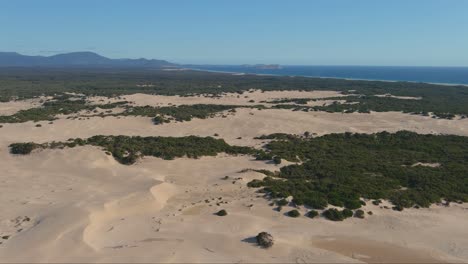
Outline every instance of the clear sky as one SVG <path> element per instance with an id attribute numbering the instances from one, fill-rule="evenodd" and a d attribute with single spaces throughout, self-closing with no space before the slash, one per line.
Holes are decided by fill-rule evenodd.
<path id="1" fill-rule="evenodd" d="M 180 63 L 221 64 L 270 63 L 306 65 L 399 65 L 432 66 L 468 66 L 468 0 L 305 0 L 147 0 L 120 1 L 114 0 L 55 0 L 0 0 L 0 51 L 14 51 L 30 55 L 47 55 L 75 51 L 92 51 L 113 58 L 158 58 Z"/>

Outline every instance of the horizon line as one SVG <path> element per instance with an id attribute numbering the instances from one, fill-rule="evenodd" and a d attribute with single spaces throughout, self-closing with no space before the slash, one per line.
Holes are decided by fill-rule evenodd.
<path id="1" fill-rule="evenodd" d="M 463 66 L 454 66 L 426 65 L 383 65 L 361 64 L 296 64 L 266 63 L 245 63 L 233 64 L 229 63 L 225 64 L 207 63 L 187 63 L 175 62 L 176 60 L 167 59 L 159 58 L 135 57 L 128 57 L 124 58 L 112 57 L 105 55 L 103 55 L 97 52 L 89 50 L 83 50 L 79 51 L 59 52 L 54 54 L 48 55 L 41 55 L 40 53 L 37 55 L 26 55 L 22 53 L 15 51 L 0 51 L 0 53 L 15 53 L 24 56 L 31 56 L 50 57 L 58 55 L 74 53 L 92 53 L 104 57 L 111 59 L 135 59 L 158 60 L 165 60 L 172 63 L 184 66 L 192 65 L 203 66 L 231 66 L 254 65 L 276 65 L 289 67 L 292 66 L 301 66 L 324 67 L 400 67 L 402 68 L 407 67 L 430 68 L 468 68 L 468 64 Z"/>

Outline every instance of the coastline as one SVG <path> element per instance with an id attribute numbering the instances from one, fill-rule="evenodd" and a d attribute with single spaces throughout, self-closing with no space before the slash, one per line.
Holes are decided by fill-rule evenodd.
<path id="1" fill-rule="evenodd" d="M 205 72 L 220 73 L 230 74 L 243 75 L 250 74 L 248 75 L 267 76 L 290 77 L 304 77 L 308 78 L 331 79 L 343 80 L 358 81 L 366 81 L 373 82 L 371 81 L 386 82 L 395 82 L 420 83 L 437 85 L 448 86 L 459 86 L 468 87 L 468 84 L 458 83 L 442 83 L 434 82 L 412 81 L 397 80 L 375 79 L 366 79 L 356 78 L 334 77 L 319 76 L 303 75 L 294 75 L 276 74 L 260 73 L 262 74 L 256 73 L 241 72 L 229 71 L 222 71 L 205 69 L 195 68 L 184 68 L 182 69 L 189 70 Z"/>

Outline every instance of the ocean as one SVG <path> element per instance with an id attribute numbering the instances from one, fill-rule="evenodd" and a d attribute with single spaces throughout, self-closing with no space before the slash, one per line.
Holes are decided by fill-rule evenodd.
<path id="1" fill-rule="evenodd" d="M 335 78 L 345 79 L 368 80 L 399 81 L 420 82 L 446 84 L 459 84 L 468 85 L 468 67 L 414 67 L 402 66 L 398 67 L 394 66 L 283 66 L 279 69 L 262 69 L 254 67 L 223 65 L 197 65 L 189 68 L 202 70 L 239 73 L 264 74 L 286 76 L 301 76 L 312 77 Z"/>

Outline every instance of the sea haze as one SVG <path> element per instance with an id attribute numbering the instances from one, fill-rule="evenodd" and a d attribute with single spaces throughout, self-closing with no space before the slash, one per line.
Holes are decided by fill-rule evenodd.
<path id="1" fill-rule="evenodd" d="M 463 84 L 468 85 L 468 67 L 420 67 L 398 66 L 282 66 L 278 69 L 266 69 L 262 67 L 222 65 L 197 65 L 190 68 L 203 70 L 242 73 L 282 75 L 291 76 L 325 77 L 334 78 L 373 80 L 400 81 L 422 82 L 446 84 Z"/>

